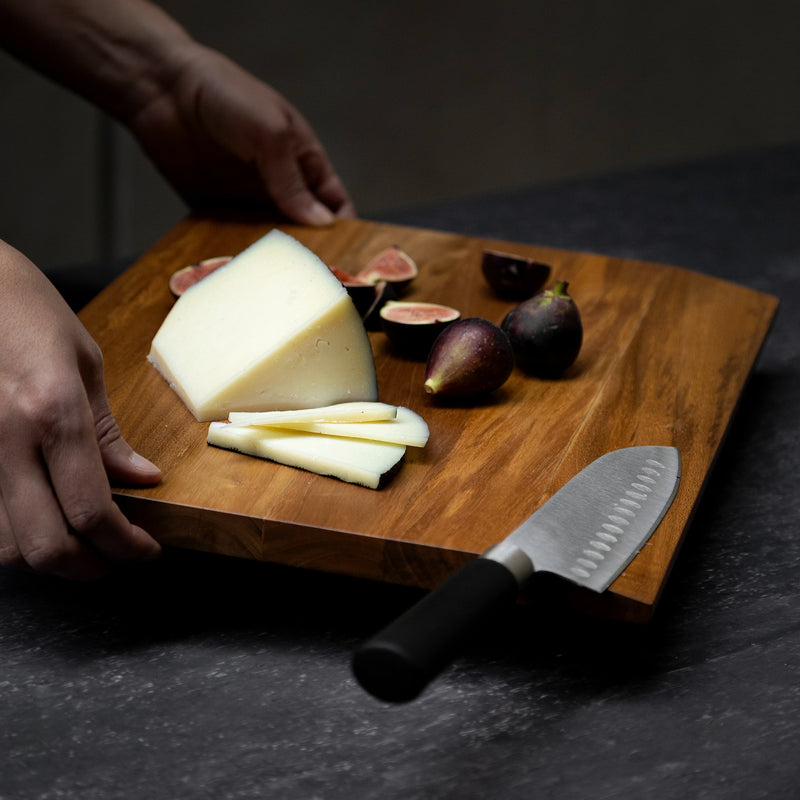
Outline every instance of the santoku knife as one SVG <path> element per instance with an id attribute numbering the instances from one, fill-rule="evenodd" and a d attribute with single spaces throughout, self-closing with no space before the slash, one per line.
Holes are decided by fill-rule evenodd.
<path id="1" fill-rule="evenodd" d="M 361 685 L 379 699 L 394 702 L 412 701 L 453 658 L 467 635 L 499 610 L 514 603 L 524 583 L 536 573 L 551 572 L 579 585 L 600 593 L 607 589 L 648 540 L 667 511 L 677 491 L 681 468 L 680 453 L 675 447 L 640 446 L 611 451 L 589 464 L 505 539 L 463 567 L 394 622 L 358 648 L 353 657 L 353 672 Z"/>

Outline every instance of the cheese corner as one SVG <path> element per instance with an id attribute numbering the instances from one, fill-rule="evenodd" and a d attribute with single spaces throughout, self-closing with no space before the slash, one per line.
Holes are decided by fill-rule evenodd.
<path id="1" fill-rule="evenodd" d="M 377 401 L 377 382 L 371 346 L 364 326 L 342 283 L 314 253 L 287 234 L 275 228 L 225 265 L 192 287 L 178 299 L 153 339 L 148 358 L 199 421 L 226 419 L 231 411 L 264 411 L 319 407 L 346 401 Z"/>

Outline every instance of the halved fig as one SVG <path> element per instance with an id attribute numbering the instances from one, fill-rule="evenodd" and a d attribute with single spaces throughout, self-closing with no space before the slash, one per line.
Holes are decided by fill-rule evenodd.
<path id="1" fill-rule="evenodd" d="M 408 287 L 410 283 L 418 274 L 418 267 L 414 260 L 398 246 L 394 245 L 380 252 L 368 262 L 367 266 L 356 275 L 360 279 L 374 284 L 380 281 L 385 281 L 392 284 L 397 294 L 401 295 Z"/>
<path id="2" fill-rule="evenodd" d="M 397 295 L 391 284 L 385 281 L 380 281 L 374 285 L 374 298 L 372 304 L 362 316 L 365 327 L 369 331 L 378 331 L 382 330 L 380 311 L 387 302 L 398 300 Z"/>
<path id="3" fill-rule="evenodd" d="M 170 278 L 169 283 L 169 289 L 176 298 L 179 297 L 189 288 L 217 269 L 223 266 L 232 260 L 233 256 L 222 256 L 205 259 L 199 262 L 182 268 L 174 272 Z"/>
<path id="4" fill-rule="evenodd" d="M 393 347 L 399 353 L 415 360 L 426 360 L 434 341 L 447 326 L 460 318 L 460 312 L 452 307 L 434 303 L 401 301 L 387 301 L 380 311 L 381 325 Z"/>
<path id="5" fill-rule="evenodd" d="M 338 268 L 334 266 L 328 266 L 332 273 L 338 278 L 345 288 L 352 300 L 359 314 L 363 319 L 373 304 L 375 299 L 376 294 L 374 285 Z"/>
<path id="6" fill-rule="evenodd" d="M 484 250 L 482 260 L 482 272 L 487 281 L 496 294 L 502 298 L 520 300 L 529 298 L 541 288 L 549 277 L 551 270 L 550 266 L 532 259 L 499 251 Z"/>
<path id="7" fill-rule="evenodd" d="M 329 266 L 330 271 L 345 285 L 372 285 L 370 282 L 362 280 L 357 276 L 347 272 L 335 266 Z"/>

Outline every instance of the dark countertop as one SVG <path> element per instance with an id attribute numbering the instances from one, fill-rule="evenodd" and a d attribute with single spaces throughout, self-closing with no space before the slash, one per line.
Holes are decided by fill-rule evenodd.
<path id="1" fill-rule="evenodd" d="M 420 596 L 415 590 L 193 553 L 170 552 L 159 562 L 89 587 L 0 570 L 0 796 L 1 800 L 153 798 L 401 799 L 416 798 L 797 798 L 800 731 L 800 424 L 800 148 L 789 148 L 431 206 L 386 216 L 386 221 L 678 264 L 780 296 L 783 305 L 741 404 L 655 618 L 647 627 L 628 626 L 580 616 L 563 608 L 517 609 L 484 635 L 417 702 L 396 707 L 375 701 L 356 686 L 348 670 L 352 648 Z"/>

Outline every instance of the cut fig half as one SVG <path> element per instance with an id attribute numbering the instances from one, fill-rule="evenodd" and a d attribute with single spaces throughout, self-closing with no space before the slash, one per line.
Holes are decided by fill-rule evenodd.
<path id="1" fill-rule="evenodd" d="M 460 318 L 460 311 L 445 305 L 423 302 L 387 301 L 380 311 L 381 325 L 395 350 L 402 355 L 418 360 L 426 360 L 433 344 L 439 334 L 453 322 Z"/>
<path id="2" fill-rule="evenodd" d="M 329 266 L 329 268 L 334 275 L 346 286 L 351 285 L 355 286 L 372 285 L 371 282 L 363 280 L 357 276 L 347 272 L 335 266 Z"/>
<path id="3" fill-rule="evenodd" d="M 482 273 L 493 290 L 500 298 L 516 300 L 524 300 L 534 295 L 544 284 L 550 276 L 551 269 L 549 265 L 537 261 L 533 259 L 494 250 L 484 250 L 482 260 Z"/>
<path id="4" fill-rule="evenodd" d="M 397 295 L 392 285 L 385 281 L 380 281 L 374 285 L 374 296 L 372 304 L 363 316 L 364 325 L 368 331 L 378 331 L 382 330 L 380 311 L 387 302 L 398 300 Z"/>
<path id="5" fill-rule="evenodd" d="M 416 263 L 404 250 L 395 245 L 383 250 L 370 260 L 365 268 L 357 274 L 358 279 L 374 284 L 383 281 L 392 284 L 396 293 L 400 295 L 407 289 L 410 283 L 418 274 L 418 268 Z"/>
<path id="6" fill-rule="evenodd" d="M 222 256 L 205 259 L 195 264 L 193 264 L 179 269 L 172 274 L 169 281 L 169 288 L 171 292 L 176 298 L 181 296 L 186 290 L 219 268 L 223 266 L 232 260 L 233 256 Z"/>
<path id="7" fill-rule="evenodd" d="M 357 276 L 351 274 L 334 266 L 329 266 L 330 271 L 340 280 L 354 304 L 358 313 L 363 319 L 375 301 L 376 292 L 375 287 L 372 283 L 362 280 Z"/>

